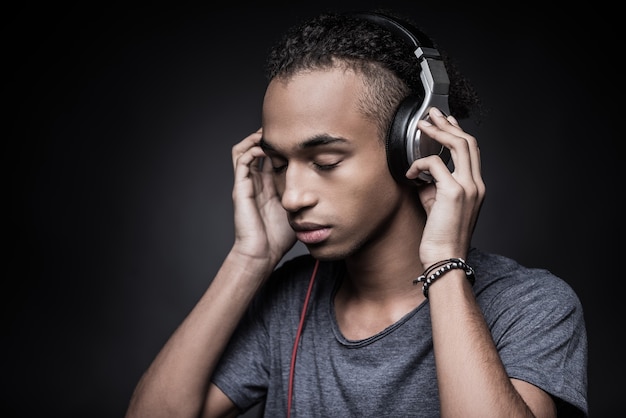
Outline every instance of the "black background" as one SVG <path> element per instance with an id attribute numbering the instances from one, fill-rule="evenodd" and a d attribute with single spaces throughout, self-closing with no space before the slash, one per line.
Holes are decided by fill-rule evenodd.
<path id="1" fill-rule="evenodd" d="M 122 417 L 133 388 L 158 350 L 202 294 L 233 241 L 230 146 L 258 128 L 265 84 L 263 65 L 267 49 L 290 24 L 330 7 L 349 9 L 383 5 L 409 14 L 450 54 L 475 85 L 489 113 L 481 124 L 463 120 L 462 124 L 480 140 L 487 196 L 473 242 L 486 250 L 508 255 L 528 265 L 545 267 L 563 278 L 576 290 L 584 305 L 589 339 L 589 396 L 591 417 L 614 417 L 622 408 L 623 351 L 617 342 L 625 314 L 621 301 L 623 229 L 617 210 L 620 193 L 617 131 L 619 91 L 615 22 L 618 12 L 596 2 L 592 8 L 544 10 L 541 4 L 508 3 L 451 5 L 399 1 L 319 2 L 315 4 L 273 3 L 258 5 L 169 6 L 66 3 L 63 7 L 25 5 L 6 12 L 3 30 L 4 103 L 3 175 L 7 186 L 5 255 L 2 410 L 10 417 Z"/>

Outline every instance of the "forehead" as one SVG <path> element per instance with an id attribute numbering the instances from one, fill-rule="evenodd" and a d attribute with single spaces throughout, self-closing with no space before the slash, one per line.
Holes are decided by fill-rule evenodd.
<path id="1" fill-rule="evenodd" d="M 373 122 L 366 118 L 362 106 L 362 100 L 364 96 L 364 85 L 360 76 L 350 69 L 334 68 L 301 72 L 287 79 L 274 79 L 269 84 L 264 98 L 262 119 L 264 139 L 275 147 L 286 141 L 301 141 L 321 135 L 330 135 L 335 137 L 350 138 L 357 136 L 364 129 L 375 129 Z"/>

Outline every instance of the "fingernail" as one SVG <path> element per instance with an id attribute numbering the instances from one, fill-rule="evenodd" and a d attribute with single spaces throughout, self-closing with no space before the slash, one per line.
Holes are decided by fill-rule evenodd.
<path id="1" fill-rule="evenodd" d="M 432 110 L 431 111 L 434 116 L 441 117 L 444 115 L 442 113 L 438 108 L 434 107 L 430 109 Z"/>

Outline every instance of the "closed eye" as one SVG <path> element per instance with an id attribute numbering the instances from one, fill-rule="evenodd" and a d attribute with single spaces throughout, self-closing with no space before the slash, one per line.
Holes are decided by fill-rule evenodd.
<path id="1" fill-rule="evenodd" d="M 279 174 L 285 171 L 287 167 L 287 164 L 283 164 L 285 165 L 275 166 L 273 164 L 272 168 L 273 172 L 277 174 Z"/>
<path id="2" fill-rule="evenodd" d="M 307 161 L 313 169 L 320 171 L 329 171 L 338 167 L 346 154 L 344 146 L 347 142 L 345 138 L 335 137 L 324 134 L 319 134 L 299 144 L 297 154 L 292 157 L 303 162 Z M 262 138 L 260 142 L 261 147 L 265 153 L 272 160 L 272 169 L 275 174 L 283 174 L 287 169 L 290 159 L 281 154 L 274 146 Z"/>
<path id="3" fill-rule="evenodd" d="M 321 164 L 316 162 L 312 162 L 313 167 L 318 170 L 321 171 L 327 171 L 331 170 L 335 168 L 339 165 L 341 161 L 339 161 L 329 164 Z M 277 174 L 280 174 L 287 170 L 288 164 L 283 164 L 279 165 L 273 165 L 272 168 L 273 172 Z"/>
<path id="4" fill-rule="evenodd" d="M 313 163 L 313 164 L 317 170 L 324 171 L 331 170 L 337 167 L 340 163 L 340 161 L 330 164 L 321 164 L 314 162 Z"/>

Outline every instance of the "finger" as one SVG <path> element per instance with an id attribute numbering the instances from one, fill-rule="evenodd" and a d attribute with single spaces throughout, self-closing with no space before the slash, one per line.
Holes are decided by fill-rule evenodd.
<path id="1" fill-rule="evenodd" d="M 459 175 L 453 174 L 460 183 L 464 184 L 464 188 L 472 195 L 476 206 L 480 208 L 485 195 L 486 189 L 482 176 L 481 161 L 480 150 L 476 138 L 463 130 L 457 120 L 453 116 L 439 117 L 435 118 L 436 126 L 464 140 L 465 144 L 460 141 L 454 141 L 459 145 L 463 145 L 450 150 L 455 166 L 455 173 L 460 166 Z M 440 175 L 447 175 L 446 171 L 442 171 Z M 467 167 L 462 163 L 467 162 Z"/>
<path id="2" fill-rule="evenodd" d="M 455 168 L 455 175 L 461 179 L 471 179 L 475 182 L 482 182 L 481 172 L 480 155 L 476 139 L 461 128 L 456 119 L 452 116 L 445 117 L 438 109 L 434 108 L 430 110 L 431 121 L 435 125 L 425 126 L 428 124 L 422 123 L 425 132 L 450 150 L 451 155 Z"/>
<path id="3" fill-rule="evenodd" d="M 433 155 L 415 160 L 406 172 L 406 177 L 410 179 L 415 179 L 422 172 L 428 171 L 436 183 L 441 183 L 445 181 L 453 180 L 453 176 L 448 167 L 439 156 Z"/>
<path id="4" fill-rule="evenodd" d="M 259 167 L 263 175 L 263 181 L 264 189 L 274 188 L 274 169 L 272 165 L 271 160 L 264 155 L 260 160 L 260 164 Z"/>
<path id="5" fill-rule="evenodd" d="M 451 115 L 445 116 L 437 107 L 433 107 L 429 109 L 429 114 L 432 124 L 446 131 L 458 136 L 462 136 L 465 135 L 465 131 L 461 127 L 457 120 Z"/>
<path id="6" fill-rule="evenodd" d="M 481 165 L 480 149 L 478 145 L 478 142 L 475 137 L 470 135 L 463 131 L 463 135 L 468 141 L 471 162 L 472 172 L 474 178 L 478 183 L 478 181 L 482 182 Z M 454 116 L 450 115 L 446 118 L 451 124 L 457 127 L 462 130 L 458 121 Z"/>
<path id="7" fill-rule="evenodd" d="M 480 150 L 478 146 L 477 142 L 473 136 L 471 141 L 468 141 L 473 178 L 476 180 L 482 179 L 481 172 L 481 165 Z M 453 125 L 458 128 L 462 130 L 462 129 L 457 119 L 452 115 L 448 115 L 447 120 Z M 473 147 L 472 141 L 476 145 Z"/>
<path id="8" fill-rule="evenodd" d="M 448 120 L 451 124 L 456 126 L 460 128 L 460 125 L 458 121 L 454 116 L 450 115 L 448 115 L 447 118 Z"/>
<path id="9" fill-rule="evenodd" d="M 420 121 L 418 125 L 419 129 L 439 143 L 446 147 L 450 152 L 451 158 L 454 165 L 454 176 L 460 179 L 469 178 L 473 177 L 471 164 L 472 160 L 470 154 L 468 141 L 464 132 L 458 127 L 454 125 L 442 114 L 438 111 L 434 112 L 431 110 L 431 124 L 426 121 Z M 444 179 L 436 176 L 439 172 L 443 175 L 451 175 L 450 170 L 443 171 L 434 167 L 426 168 L 438 182 Z M 444 166 L 442 161 L 440 165 L 436 159 L 423 159 L 424 161 L 419 163 L 418 167 L 422 168 L 424 163 L 439 165 Z"/>
<path id="10" fill-rule="evenodd" d="M 253 146 L 243 153 L 238 156 L 235 161 L 235 182 L 239 181 L 244 180 L 249 177 L 252 171 L 256 169 L 258 170 L 258 165 L 254 163 L 256 163 L 257 159 L 265 157 L 263 150 L 258 146 Z"/>
<path id="11" fill-rule="evenodd" d="M 261 139 L 262 135 L 262 127 L 255 132 L 251 134 L 246 137 L 241 141 L 233 146 L 231 150 L 233 169 L 236 169 L 237 163 L 238 158 L 243 154 L 253 147 L 258 145 Z"/>

